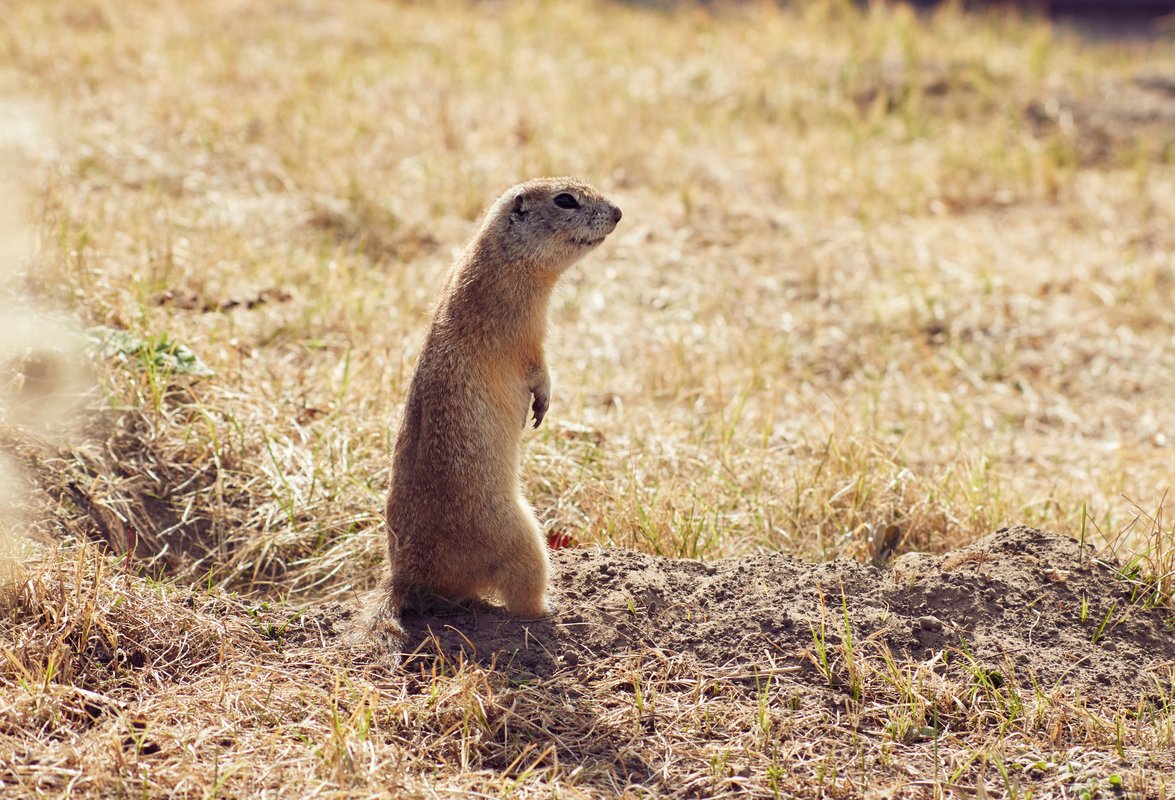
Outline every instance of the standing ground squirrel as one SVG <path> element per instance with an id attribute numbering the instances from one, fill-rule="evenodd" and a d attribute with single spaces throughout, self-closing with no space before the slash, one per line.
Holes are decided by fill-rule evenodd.
<path id="1" fill-rule="evenodd" d="M 600 244 L 619 222 L 622 211 L 589 185 L 570 178 L 545 178 L 520 184 L 505 192 L 487 212 L 479 230 L 452 268 L 438 303 L 410 385 L 394 455 L 392 484 L 387 505 L 389 571 L 373 621 L 373 632 L 402 643 L 404 633 L 399 621 L 401 607 L 419 589 L 457 602 L 489 596 L 502 600 L 509 612 L 528 619 L 545 614 L 549 562 L 545 538 L 531 508 L 522 495 L 518 471 L 520 437 L 533 408 L 536 429 L 548 410 L 550 381 L 543 350 L 549 297 L 559 277 L 573 262 Z"/>

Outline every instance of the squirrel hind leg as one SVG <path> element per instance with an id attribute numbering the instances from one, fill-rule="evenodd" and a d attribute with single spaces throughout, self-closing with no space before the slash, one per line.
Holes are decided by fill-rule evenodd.
<path id="1" fill-rule="evenodd" d="M 540 582 L 536 580 L 524 585 L 515 585 L 503 588 L 502 592 L 507 610 L 512 614 L 523 619 L 535 619 L 546 616 L 549 612 L 549 605 L 547 601 L 545 587 L 545 580 Z"/>
<path id="2" fill-rule="evenodd" d="M 512 555 L 510 562 L 502 566 L 498 574 L 497 589 L 509 612 L 521 618 L 530 619 L 546 616 L 549 612 L 547 594 L 549 563 L 544 544 L 536 540 L 533 547 L 524 548 Z"/>

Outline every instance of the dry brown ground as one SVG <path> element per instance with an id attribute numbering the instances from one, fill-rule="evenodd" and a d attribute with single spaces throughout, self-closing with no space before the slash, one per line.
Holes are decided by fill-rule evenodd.
<path id="1" fill-rule="evenodd" d="M 23 187 L 38 255 L 23 258 L 16 199 L 3 210 L 0 515 L 18 559 L 4 601 L 0 779 L 27 792 L 201 796 L 435 793 L 763 795 L 1039 796 L 1124 791 L 1147 797 L 1170 791 L 1172 525 L 1161 513 L 1175 449 L 1175 51 L 1169 41 L 1089 44 L 1033 21 L 820 2 L 664 12 L 617 4 L 178 3 L 0 2 L 0 145 L 5 197 Z M 524 482 L 545 524 L 581 543 L 713 562 L 801 587 L 816 568 L 763 555 L 869 560 L 896 526 L 900 552 L 952 553 L 1004 525 L 1023 523 L 1088 540 L 1108 567 L 1077 557 L 1030 575 L 1033 555 L 999 551 L 1025 577 L 1021 593 L 1057 602 L 1075 641 L 1119 649 L 1117 693 L 1090 694 L 1075 672 L 1054 676 L 1057 656 L 1018 673 L 984 650 L 967 602 L 991 577 L 966 561 L 941 613 L 915 614 L 893 595 L 841 594 L 839 577 L 786 635 L 763 614 L 718 616 L 721 626 L 755 625 L 787 652 L 748 667 L 740 644 L 709 652 L 661 627 L 590 652 L 590 668 L 528 676 L 480 656 L 457 658 L 441 636 L 416 667 L 390 672 L 336 646 L 329 618 L 374 584 L 382 558 L 379 516 L 394 422 L 433 295 L 485 202 L 518 178 L 579 173 L 617 199 L 626 216 L 609 243 L 570 273 L 553 311 L 549 356 L 556 375 L 550 422 L 525 441 Z M 565 591 L 600 631 L 625 631 L 600 583 L 560 553 Z M 621 573 L 659 570 L 701 615 L 697 563 L 587 553 Z M 876 633 L 886 612 L 912 635 L 947 630 L 924 649 Z M 753 608 L 754 582 L 727 587 L 735 608 Z M 62 422 L 70 396 L 82 394 L 80 421 Z M 868 572 L 865 582 L 900 581 L 895 572 Z M 630 591 L 633 619 L 649 611 Z M 1136 619 L 1149 632 L 1124 643 Z"/>

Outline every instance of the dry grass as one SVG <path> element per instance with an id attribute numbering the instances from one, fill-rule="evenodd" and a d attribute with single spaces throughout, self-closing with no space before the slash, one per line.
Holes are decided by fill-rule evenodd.
<path id="1" fill-rule="evenodd" d="M 428 309 L 450 260 L 488 199 L 520 176 L 551 172 L 583 173 L 614 194 L 628 213 L 612 243 L 572 273 L 554 313 L 550 359 L 558 378 L 554 424 L 529 441 L 525 476 L 546 522 L 588 540 L 707 558 L 768 547 L 817 558 L 860 553 L 869 528 L 898 522 L 909 546 L 940 551 L 1012 521 L 1076 532 L 1083 510 L 1108 535 L 1134 518 L 1130 500 L 1153 506 L 1170 480 L 1172 331 L 1170 127 L 1142 125 L 1103 124 L 1073 116 L 1100 99 L 1126 97 L 1143 65 L 1158 73 L 1172 54 L 1077 45 L 1041 24 L 969 21 L 949 11 L 922 23 L 906 12 L 815 4 L 787 14 L 761 9 L 663 14 L 630 9 L 476 7 L 444 13 L 428 7 L 350 9 L 346 18 L 312 5 L 228 13 L 215 3 L 141 15 L 100 5 L 16 7 L 7 56 L 27 89 L 54 93 L 59 151 L 36 198 L 44 247 L 33 288 L 75 306 L 89 323 L 123 327 L 151 342 L 184 343 L 217 372 L 211 381 L 174 380 L 150 369 L 109 369 L 103 380 L 130 434 L 112 457 L 144 462 L 119 476 L 95 468 L 95 498 L 166 494 L 183 530 L 204 540 L 216 581 L 240 589 L 279 578 L 283 592 L 314 587 L 327 561 L 348 572 L 335 586 L 349 585 L 379 560 L 378 517 L 389 436 Z M 138 523 L 142 536 L 177 523 L 170 518 Z"/>
<path id="2" fill-rule="evenodd" d="M 970 797 L 983 790 L 990 797 L 1169 797 L 1175 740 L 1175 686 L 1121 708 L 1090 703 L 1059 686 L 1021 687 L 954 651 L 921 663 L 902 661 L 870 639 L 857 641 L 834 607 L 808 654 L 834 688 L 826 692 L 790 678 L 795 667 L 727 668 L 699 665 L 692 656 L 657 651 L 621 654 L 578 669 L 572 666 L 541 680 L 432 655 L 394 672 L 350 662 L 350 652 L 339 647 L 332 612 L 304 616 L 288 608 L 244 603 L 228 595 L 135 578 L 87 546 L 46 554 L 4 590 L 0 779 L 13 796 L 276 797 L 490 796 L 527 797 Z M 1017 668 L 1010 662 L 999 669 L 1011 677 Z"/>
<path id="3" fill-rule="evenodd" d="M 11 98 L 37 98 L 53 147 L 24 171 L 40 250 L 34 266 L 4 284 L 6 296 L 66 310 L 94 332 L 98 385 L 80 428 L 19 424 L 23 381 L 3 413 L 3 449 L 35 486 L 33 533 L 68 550 L 33 557 L 7 601 L 3 778 L 31 791 L 234 796 L 442 791 L 573 796 L 659 788 L 699 795 L 778 790 L 785 795 L 861 794 L 865 745 L 838 719 L 827 743 L 803 738 L 819 720 L 781 716 L 794 738 L 757 737 L 745 719 L 758 701 L 704 704 L 687 689 L 668 692 L 692 743 L 652 740 L 608 712 L 612 677 L 590 686 L 597 728 L 567 726 L 554 752 L 539 746 L 546 722 L 527 722 L 545 698 L 466 665 L 433 676 L 357 678 L 320 653 L 296 664 L 244 628 L 244 597 L 299 603 L 351 597 L 374 584 L 382 560 L 380 516 L 394 423 L 433 296 L 481 208 L 505 186 L 535 174 L 581 174 L 616 198 L 626 217 L 607 245 L 571 272 L 554 307 L 548 355 L 556 378 L 548 424 L 527 439 L 523 477 L 542 519 L 580 541 L 704 559 L 779 549 L 807 558 L 868 557 L 874 532 L 898 524 L 905 549 L 942 551 L 1015 521 L 1115 544 L 1166 597 L 1175 571 L 1174 532 L 1159 518 L 1175 445 L 1175 227 L 1175 103 L 1160 80 L 1175 74 L 1171 43 L 1084 43 L 1032 21 L 819 2 L 661 11 L 597 4 L 180 3 L 0 1 L 0 85 Z M 1105 753 L 1119 718 L 1066 705 L 1050 729 L 982 725 L 928 781 L 992 770 L 1009 736 Z M 892 745 L 890 778 L 931 764 L 925 745 Z M 667 754 L 663 773 L 626 773 L 624 753 L 656 746 Z M 115 576 L 80 544 L 106 541 L 138 577 Z M 126 659 L 99 663 L 95 641 L 134 642 Z M 45 348 L 7 345 L 26 378 Z M 214 374 L 194 376 L 176 346 L 187 346 Z M 557 752 L 594 754 L 580 773 L 558 762 Z M 51 356 L 68 363 L 73 345 L 53 346 Z M 926 707 L 957 697 L 947 685 Z"/>

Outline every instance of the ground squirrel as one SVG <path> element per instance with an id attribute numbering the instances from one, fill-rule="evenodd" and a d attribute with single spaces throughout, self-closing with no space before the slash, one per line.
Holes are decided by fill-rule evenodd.
<path id="1" fill-rule="evenodd" d="M 454 601 L 491 597 L 502 601 L 509 612 L 528 619 L 547 613 L 548 559 L 545 538 L 531 508 L 522 495 L 518 471 L 520 438 L 532 411 L 536 429 L 548 410 L 550 381 L 543 350 L 549 297 L 558 278 L 572 263 L 601 243 L 621 219 L 621 211 L 591 186 L 571 178 L 536 179 L 510 188 L 488 211 L 476 235 L 453 266 L 436 307 L 410 386 L 395 449 L 392 480 L 387 506 L 389 571 L 373 621 L 377 632 L 401 642 L 400 611 L 407 598 L 421 590 Z"/>

